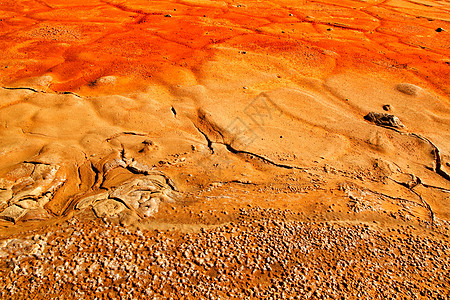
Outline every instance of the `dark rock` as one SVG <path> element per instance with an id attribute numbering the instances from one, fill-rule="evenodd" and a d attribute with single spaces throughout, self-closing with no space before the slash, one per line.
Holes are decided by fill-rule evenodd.
<path id="1" fill-rule="evenodd" d="M 383 110 L 388 111 L 390 111 L 392 109 L 391 105 L 387 104 L 388 105 L 383 105 Z"/>
<path id="2" fill-rule="evenodd" d="M 404 127 L 404 126 L 398 118 L 398 117 L 388 114 L 371 112 L 365 116 L 364 119 L 377 125 L 384 126 L 399 128 Z"/>
<path id="3" fill-rule="evenodd" d="M 439 27 L 439 28 L 436 29 L 436 32 L 440 32 L 445 31 L 444 29 Z"/>

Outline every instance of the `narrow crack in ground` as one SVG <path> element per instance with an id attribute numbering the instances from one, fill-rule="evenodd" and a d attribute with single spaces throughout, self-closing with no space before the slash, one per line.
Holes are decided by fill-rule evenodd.
<path id="1" fill-rule="evenodd" d="M 434 226 L 435 222 L 435 216 L 433 211 L 431 207 L 425 199 L 417 192 L 412 189 L 410 189 L 410 191 L 419 197 L 422 202 L 427 208 L 429 212 L 431 221 L 431 226 Z"/>
<path id="2" fill-rule="evenodd" d="M 429 212 L 431 224 L 431 226 L 433 226 L 435 221 L 435 216 L 433 211 L 429 203 L 417 192 L 413 189 L 419 185 L 422 185 L 421 179 L 418 177 L 414 175 L 414 178 L 416 178 L 415 184 L 414 185 L 410 185 L 406 183 L 398 181 L 389 177 L 387 178 L 389 179 L 395 183 L 402 186 L 406 188 L 412 193 L 419 197 L 424 207 L 426 207 Z"/>
<path id="3" fill-rule="evenodd" d="M 211 154 L 213 154 L 215 153 L 213 148 L 212 145 L 213 143 L 206 133 L 205 133 L 193 122 L 194 127 L 195 127 L 200 134 L 206 139 L 207 143 L 207 145 L 209 149 L 211 152 Z"/>
<path id="4" fill-rule="evenodd" d="M 419 203 L 413 200 L 411 200 L 403 198 L 391 196 L 384 193 L 383 193 L 369 189 L 364 189 L 366 190 L 377 195 L 388 198 L 389 199 L 402 202 L 406 202 L 426 208 L 425 207 L 423 203 Z"/>
<path id="5" fill-rule="evenodd" d="M 100 172 L 95 166 L 92 162 L 90 162 L 90 166 L 92 171 L 93 171 L 95 175 L 94 180 L 94 182 L 90 189 L 93 189 L 96 185 L 97 187 L 100 177 L 99 179 L 100 175 Z M 101 184 L 100 185 L 101 187 Z"/>
<path id="6" fill-rule="evenodd" d="M 8 90 L 29 90 L 36 93 L 39 93 L 39 91 L 35 89 L 27 87 L 2 87 L 3 89 Z"/>
<path id="7" fill-rule="evenodd" d="M 199 117 L 202 122 L 206 122 L 213 131 L 218 133 L 222 138 L 223 142 L 213 141 L 211 139 L 207 134 L 207 133 L 202 130 L 192 121 L 195 128 L 204 136 L 207 141 L 208 147 L 213 155 L 214 154 L 214 150 L 212 146 L 215 143 L 220 144 L 225 146 L 228 151 L 234 154 L 244 154 L 252 156 L 261 160 L 264 162 L 279 168 L 305 170 L 309 168 L 307 168 L 290 165 L 278 163 L 270 159 L 259 154 L 244 150 L 239 150 L 235 148 L 229 143 L 225 142 L 224 134 L 218 129 L 216 127 L 218 126 L 213 126 L 206 117 L 204 113 L 200 115 L 199 111 Z"/>
<path id="8" fill-rule="evenodd" d="M 143 136 L 149 136 L 145 133 L 142 133 L 130 131 L 124 131 L 115 134 L 106 139 L 107 142 L 111 141 L 111 140 L 123 135 Z"/>
<path id="9" fill-rule="evenodd" d="M 426 142 L 432 146 L 434 150 L 435 160 L 435 164 L 436 164 L 434 172 L 436 173 L 445 179 L 449 181 L 450 181 L 450 175 L 445 172 L 442 168 L 442 159 L 440 153 L 440 149 L 429 139 L 419 134 L 414 133 L 404 132 L 395 128 L 389 127 L 390 126 L 377 125 L 387 129 L 392 130 L 402 135 L 405 135 L 414 137 Z"/>
<path id="10" fill-rule="evenodd" d="M 28 90 L 33 92 L 35 93 L 52 94 L 45 91 L 40 91 L 34 88 L 28 87 L 7 87 L 3 86 L 2 88 L 6 90 Z M 69 91 L 60 91 L 62 92 L 57 92 L 54 94 L 65 95 L 72 95 L 78 98 L 82 98 L 81 96 L 73 92 Z"/>
<path id="11" fill-rule="evenodd" d="M 271 165 L 282 168 L 287 169 L 291 169 L 306 170 L 307 168 L 300 167 L 291 165 L 281 164 L 273 161 L 261 155 L 248 151 L 242 150 L 238 150 L 233 147 L 230 144 L 222 143 L 221 144 L 225 145 L 227 150 L 234 154 L 245 154 L 256 157 L 257 158 Z"/>

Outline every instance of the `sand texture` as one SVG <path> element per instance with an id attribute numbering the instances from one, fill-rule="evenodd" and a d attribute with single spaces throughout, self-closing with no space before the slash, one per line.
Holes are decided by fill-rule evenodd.
<path id="1" fill-rule="evenodd" d="M 58 297 L 126 299 L 136 297 L 171 299 L 269 299 L 347 297 L 351 299 L 383 298 L 449 299 L 450 166 L 450 4 L 446 1 L 415 0 L 363 1 L 300 0 L 252 1 L 185 0 L 171 1 L 72 0 L 18 1 L 0 1 L 0 242 L 0 297 L 26 299 L 33 292 L 41 299 Z M 113 264 L 108 258 L 116 250 L 121 253 Z M 397 242 L 394 256 L 379 255 L 390 251 Z M 105 278 L 94 283 L 84 278 Z M 255 248 L 255 240 L 266 241 Z M 222 246 L 224 253 L 213 252 Z M 126 266 L 125 272 L 114 264 Z"/>

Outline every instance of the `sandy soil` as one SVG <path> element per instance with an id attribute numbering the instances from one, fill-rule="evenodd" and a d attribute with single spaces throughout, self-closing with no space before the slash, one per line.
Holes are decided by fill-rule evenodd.
<path id="1" fill-rule="evenodd" d="M 4 1 L 0 2 L 0 237 L 0 266 L 2 298 L 26 298 L 36 289 L 38 297 L 123 298 L 138 296 L 171 298 L 322 298 L 343 296 L 354 299 L 395 297 L 448 299 L 450 280 L 448 273 L 450 214 L 450 6 L 447 1 L 410 0 L 368 1 L 246 1 L 181 0 L 175 1 L 60 1 Z M 104 263 L 99 271 L 86 271 L 89 265 L 116 252 L 122 251 L 120 264 L 132 263 L 135 267 L 132 280 Z M 243 256 L 237 260 L 225 253 L 211 253 L 211 265 L 196 262 L 220 245 Z M 99 232 L 107 232 L 96 247 L 67 248 L 67 243 L 89 245 Z M 130 233 L 146 246 L 146 259 L 130 240 Z M 73 274 L 76 259 L 84 259 L 82 275 Z M 79 281 L 79 276 L 105 278 L 101 283 Z M 154 262 L 161 253 L 170 258 L 168 264 Z M 364 253 L 379 264 L 371 269 L 366 263 Z M 268 242 L 258 246 L 247 244 L 259 239 Z M 392 256 L 385 253 L 394 246 L 400 249 Z M 181 255 L 188 248 L 193 253 L 188 257 Z M 313 232 L 302 239 L 298 236 L 304 232 Z M 207 235 L 213 244 L 204 245 Z M 414 248 L 418 258 L 410 258 Z M 122 242 L 111 243 L 111 236 Z M 157 245 L 166 240 L 169 246 Z"/>

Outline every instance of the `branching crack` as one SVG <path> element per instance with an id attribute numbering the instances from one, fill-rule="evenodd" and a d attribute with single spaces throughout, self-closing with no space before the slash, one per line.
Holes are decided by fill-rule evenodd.
<path id="1" fill-rule="evenodd" d="M 380 196 L 385 197 L 389 199 L 403 202 L 407 202 L 412 204 L 422 206 L 420 207 L 425 207 L 422 201 L 422 204 L 415 201 L 402 198 L 396 197 L 391 196 L 386 194 L 369 189 L 365 189 L 368 191 L 372 193 Z"/>
<path id="2" fill-rule="evenodd" d="M 422 182 L 422 186 L 427 187 L 425 188 L 430 188 L 437 189 L 441 191 L 446 193 L 450 193 L 450 189 L 448 189 L 432 185 L 426 184 Z"/>
<path id="3" fill-rule="evenodd" d="M 415 180 L 413 185 L 407 184 L 409 183 L 400 182 L 396 180 L 389 177 L 388 178 L 397 184 L 407 188 L 409 191 L 419 197 L 424 207 L 426 207 L 429 212 L 432 227 L 434 223 L 435 218 L 434 213 L 430 205 L 425 200 L 418 192 L 414 191 L 414 188 L 418 186 L 419 185 L 424 185 L 419 177 L 413 175 L 413 177 L 413 178 L 417 179 Z"/>
<path id="4" fill-rule="evenodd" d="M 128 159 L 130 158 L 126 158 L 125 148 L 122 144 L 122 149 L 120 153 L 121 157 L 121 159 L 124 163 L 126 165 L 125 168 L 132 173 L 137 175 L 140 174 L 145 175 L 156 174 L 160 175 L 165 178 L 165 183 L 171 187 L 174 191 L 178 191 L 178 189 L 172 179 L 165 174 L 163 172 L 151 169 L 152 170 L 150 170 L 146 168 L 140 168 L 134 164 L 132 163 L 135 162 L 134 158 Z"/>
<path id="5" fill-rule="evenodd" d="M 270 159 L 259 154 L 244 150 L 239 150 L 235 148 L 229 143 L 225 142 L 225 138 L 221 131 L 217 128 L 218 126 L 209 122 L 204 112 L 199 110 L 198 115 L 201 124 L 206 123 L 205 125 L 209 127 L 212 131 L 216 132 L 222 138 L 222 142 L 214 141 L 211 140 L 207 133 L 202 130 L 193 122 L 194 127 L 204 136 L 207 142 L 209 148 L 212 154 L 214 154 L 214 150 L 212 145 L 215 143 L 220 144 L 225 146 L 228 151 L 234 154 L 244 154 L 252 156 L 261 160 L 264 162 L 274 166 L 286 169 L 297 169 L 302 170 L 307 169 L 301 167 L 283 164 L 278 163 Z"/>
<path id="6" fill-rule="evenodd" d="M 194 126 L 201 135 L 203 135 L 207 142 L 207 145 L 209 149 L 211 152 L 211 154 L 214 154 L 214 150 L 212 145 L 213 143 L 210 139 L 207 134 L 202 131 L 198 126 L 193 123 Z"/>
<path id="7" fill-rule="evenodd" d="M 226 146 L 227 150 L 234 154 L 246 154 L 252 156 L 253 156 L 269 164 L 274 166 L 286 169 L 297 169 L 302 170 L 307 169 L 301 167 L 283 164 L 277 163 L 261 155 L 247 151 L 243 150 L 238 150 L 234 148 L 229 144 L 222 143 Z"/>
<path id="8" fill-rule="evenodd" d="M 431 226 L 434 226 L 434 222 L 435 218 L 434 213 L 430 205 L 425 200 L 421 195 L 412 189 L 410 189 L 410 191 L 419 197 L 422 202 L 428 210 L 430 215 L 431 222 Z"/>
<path id="9" fill-rule="evenodd" d="M 381 125 L 377 125 L 391 130 L 392 130 L 402 135 L 405 135 L 414 137 L 426 142 L 432 146 L 434 150 L 435 160 L 435 164 L 436 166 L 434 171 L 439 175 L 445 179 L 449 181 L 450 181 L 450 174 L 447 174 L 442 168 L 442 160 L 440 152 L 440 150 L 432 141 L 425 137 L 415 133 L 412 133 L 404 132 L 395 128 L 390 127 Z"/>

